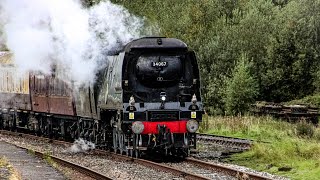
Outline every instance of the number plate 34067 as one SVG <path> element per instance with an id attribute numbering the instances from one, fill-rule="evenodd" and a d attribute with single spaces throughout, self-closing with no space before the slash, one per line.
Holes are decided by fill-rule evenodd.
<path id="1" fill-rule="evenodd" d="M 152 67 L 167 67 L 168 65 L 168 63 L 164 61 L 160 62 L 152 62 Z"/>

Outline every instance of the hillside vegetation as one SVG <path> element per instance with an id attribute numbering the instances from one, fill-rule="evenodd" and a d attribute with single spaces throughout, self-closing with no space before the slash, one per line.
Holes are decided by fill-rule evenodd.
<path id="1" fill-rule="evenodd" d="M 255 169 L 289 177 L 292 179 L 298 179 L 315 180 L 320 178 L 320 146 L 319 142 L 320 138 L 320 128 L 307 123 L 303 121 L 296 124 L 293 124 L 276 120 L 270 117 L 258 117 L 245 116 L 243 117 L 210 117 L 208 131 L 204 131 L 207 133 L 237 137 L 248 138 L 255 140 L 253 147 L 250 150 L 240 154 L 235 154 L 226 161 L 231 161 L 236 164 L 243 165 Z"/>
<path id="2" fill-rule="evenodd" d="M 242 104 L 247 104 L 257 100 L 280 102 L 301 98 L 319 91 L 320 87 L 320 10 L 320 0 L 309 1 L 291 0 L 228 0 L 224 1 L 216 0 L 179 0 L 175 1 L 169 0 L 137 0 L 133 1 L 111 0 L 128 8 L 131 13 L 145 18 L 146 26 L 152 27 L 154 34 L 169 37 L 175 37 L 184 40 L 190 47 L 196 51 L 201 67 L 203 90 L 203 95 L 205 99 L 206 107 L 211 107 L 210 112 L 218 114 L 228 113 L 233 114 L 246 111 L 248 106 Z M 236 84 L 241 84 L 240 89 Z"/>
<path id="3" fill-rule="evenodd" d="M 115 3 L 124 6 L 132 13 L 144 18 L 146 27 L 143 31 L 147 34 L 178 38 L 186 42 L 197 54 L 201 71 L 203 88 L 202 92 L 207 110 L 210 114 L 230 115 L 243 114 L 248 110 L 249 104 L 255 101 L 291 102 L 289 103 L 312 102 L 319 106 L 320 82 L 320 0 L 305 1 L 297 0 L 177 0 L 110 0 Z M 293 179 L 318 179 L 320 175 L 320 144 L 320 129 L 303 121 L 296 124 L 292 124 L 267 117 L 234 116 L 224 117 L 216 116 L 204 121 L 205 127 L 199 130 L 209 133 L 255 139 L 256 142 L 251 150 L 244 153 L 232 156 L 229 160 L 241 165 L 245 165 L 252 168 L 287 176 Z M 89 6 L 100 0 L 83 0 Z M 266 141 L 270 143 L 264 143 L 258 141 Z"/>
<path id="4" fill-rule="evenodd" d="M 315 93 L 315 94 L 307 96 L 303 98 L 290 101 L 285 103 L 286 104 L 290 105 L 299 104 L 307 105 L 313 107 L 320 107 L 320 93 Z"/>

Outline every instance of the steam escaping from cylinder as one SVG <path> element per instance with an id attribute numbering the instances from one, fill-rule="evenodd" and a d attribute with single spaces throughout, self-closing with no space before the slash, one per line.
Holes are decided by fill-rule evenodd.
<path id="1" fill-rule="evenodd" d="M 0 44 L 5 44 L 8 49 L 13 53 L 15 62 L 22 73 L 26 71 L 40 71 L 47 74 L 53 73 L 65 80 L 69 80 L 79 84 L 87 84 L 94 81 L 96 72 L 104 65 L 106 61 L 105 56 L 110 52 L 133 39 L 139 37 L 143 22 L 141 19 L 130 14 L 126 9 L 121 6 L 113 4 L 108 0 L 102 2 L 90 8 L 84 8 L 78 0 L 66 0 L 62 1 L 56 0 L 0 0 Z"/>
<path id="2" fill-rule="evenodd" d="M 80 138 L 80 139 L 75 140 L 75 141 L 71 147 L 66 150 L 66 152 L 71 153 L 79 153 L 84 152 L 95 149 L 95 144 L 93 143 Z"/>

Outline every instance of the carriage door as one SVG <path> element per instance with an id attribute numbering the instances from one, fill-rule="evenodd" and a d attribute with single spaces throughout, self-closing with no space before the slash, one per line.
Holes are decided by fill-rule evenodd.
<path id="1" fill-rule="evenodd" d="M 34 73 L 30 74 L 30 90 L 32 106 L 33 111 L 37 112 L 50 113 L 49 109 L 48 94 L 48 79 L 45 75 L 38 73 Z"/>

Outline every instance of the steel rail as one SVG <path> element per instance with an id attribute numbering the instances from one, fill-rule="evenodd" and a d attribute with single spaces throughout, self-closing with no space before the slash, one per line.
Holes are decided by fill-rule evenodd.
<path id="1" fill-rule="evenodd" d="M 240 140 L 252 142 L 255 140 L 241 138 L 235 137 L 226 136 L 220 135 L 211 134 L 201 133 L 195 133 L 198 135 L 208 136 L 213 137 L 227 138 L 232 139 Z"/>
<path id="2" fill-rule="evenodd" d="M 153 168 L 164 171 L 169 172 L 178 176 L 184 177 L 186 179 L 195 179 L 199 180 L 210 179 L 208 178 L 184 171 L 159 163 L 147 160 L 132 157 L 118 154 L 100 149 L 96 149 L 92 151 L 98 154 L 114 157 L 113 158 L 135 163 L 140 164 L 147 167 Z M 202 167 L 208 169 L 214 169 L 223 173 L 228 174 L 239 179 L 246 179 L 267 180 L 271 179 L 259 175 L 231 168 L 223 165 L 210 163 L 192 158 L 187 157 L 185 161 Z M 28 134 L 14 132 L 2 130 L 0 130 L 0 133 L 3 134 L 18 136 L 22 136 L 30 138 L 37 140 L 42 140 L 46 142 L 61 145 L 72 145 L 72 143 L 63 141 L 55 140 Z M 235 139 L 246 140 L 248 139 L 235 138 Z M 215 135 L 208 135 L 211 136 L 217 136 Z M 200 135 L 206 135 L 205 133 Z M 54 155 L 52 159 L 56 157 Z M 225 135 L 221 137 L 226 137 Z"/>
<path id="3" fill-rule="evenodd" d="M 249 143 L 253 144 L 254 142 L 265 143 L 272 143 L 268 141 L 257 140 L 249 139 L 234 137 L 219 135 L 212 134 L 200 133 L 195 133 L 198 135 L 202 136 L 206 136 L 216 138 L 223 138 L 232 140 L 233 139 L 239 141 L 247 141 Z"/>
<path id="4" fill-rule="evenodd" d="M 246 179 L 263 180 L 272 180 L 269 178 L 265 177 L 255 174 L 249 172 L 245 172 L 240 170 L 234 169 L 230 167 L 224 166 L 219 164 L 215 164 L 203 161 L 188 157 L 188 158 L 185 159 L 187 162 L 192 163 L 205 168 L 210 169 L 216 169 L 216 170 L 224 172 L 234 177 L 236 177 L 239 179 Z"/>
<path id="5" fill-rule="evenodd" d="M 250 149 L 254 141 L 253 140 L 237 138 L 224 136 L 209 134 L 207 134 L 197 133 L 197 140 L 206 141 L 208 142 L 212 142 L 220 145 L 229 146 L 235 146 L 245 150 Z"/>
<path id="6" fill-rule="evenodd" d="M 16 147 L 30 151 L 36 154 L 34 155 L 43 159 L 47 159 L 48 158 L 60 165 L 71 168 L 71 169 L 75 170 L 80 173 L 84 174 L 94 179 L 103 180 L 112 180 L 112 178 L 108 177 L 107 176 L 88 168 L 82 166 L 62 159 L 58 157 L 51 155 L 38 151 L 28 148 L 17 145 L 15 145 Z"/>
<path id="7" fill-rule="evenodd" d="M 206 180 L 210 179 L 202 176 L 201 176 L 188 172 L 177 169 L 173 167 L 168 166 L 161 164 L 146 160 L 142 159 L 139 159 L 133 158 L 133 161 L 138 162 L 136 163 L 142 164 L 149 167 L 154 167 L 160 170 L 167 171 L 173 173 L 173 174 L 181 176 L 186 179 L 195 180 Z"/>
<path id="8" fill-rule="evenodd" d="M 121 159 L 121 160 L 135 163 L 140 164 L 144 166 L 167 172 L 169 172 L 175 175 L 180 176 L 186 179 L 197 180 L 208 180 L 208 178 L 201 176 L 188 172 L 180 170 L 175 168 L 151 161 L 137 158 L 135 158 L 128 156 L 122 155 L 107 151 L 98 149 L 96 149 L 92 151 L 94 152 L 103 155 L 107 155 L 117 159 Z M 70 145 L 73 143 L 63 141 L 48 139 L 49 138 L 40 137 L 33 135 L 27 134 L 8 131 L 4 130 L 0 130 L 1 135 L 2 134 L 11 135 L 21 137 L 22 135 L 31 139 L 40 140 L 42 140 L 49 143 L 52 143 L 60 145 Z M 50 156 L 53 160 L 57 159 L 58 164 L 60 162 L 62 163 L 59 158 L 54 156 Z M 42 153 L 41 152 L 37 152 L 35 151 L 33 152 L 39 153 L 40 156 L 44 156 L 40 154 Z M 28 148 L 20 147 L 26 149 Z M 86 170 L 83 171 L 86 172 Z"/>

